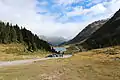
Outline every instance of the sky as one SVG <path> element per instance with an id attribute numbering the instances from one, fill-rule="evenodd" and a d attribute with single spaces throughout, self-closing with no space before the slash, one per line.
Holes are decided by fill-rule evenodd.
<path id="1" fill-rule="evenodd" d="M 71 39 L 74 37 L 83 29 L 89 24 L 95 21 L 112 17 L 115 12 L 120 9 L 120 0 L 0 0 L 0 20 L 7 22 L 7 21 L 11 23 L 21 25 L 19 26 L 25 27 L 33 32 L 33 33 L 38 35 L 53 36 L 63 37 L 67 39 Z"/>

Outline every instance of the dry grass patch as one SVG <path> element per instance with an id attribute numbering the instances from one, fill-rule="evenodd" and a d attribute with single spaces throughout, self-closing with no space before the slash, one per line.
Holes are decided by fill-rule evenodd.
<path id="1" fill-rule="evenodd" d="M 114 61 L 116 60 L 111 59 L 111 56 L 118 56 L 118 54 L 113 55 L 98 53 L 100 54 L 96 54 L 96 51 L 91 51 L 87 52 L 84 52 L 76 54 L 73 57 L 65 59 L 56 59 L 43 61 L 39 61 L 29 65 L 25 65 L 9 67 L 0 68 L 0 78 L 2 78 L 4 80 L 13 80 L 17 78 L 19 80 L 120 80 L 120 61 L 118 60 Z M 101 49 L 101 52 L 103 52 L 103 49 Z M 99 51 L 100 53 L 100 50 Z"/>
<path id="2" fill-rule="evenodd" d="M 35 52 L 31 52 L 25 51 L 25 46 L 21 44 L 13 43 L 15 44 L 0 44 L 0 61 L 7 61 L 20 60 L 26 59 L 39 58 L 44 57 L 49 54 L 51 53 L 49 52 L 47 52 L 43 50 L 40 50 Z"/>

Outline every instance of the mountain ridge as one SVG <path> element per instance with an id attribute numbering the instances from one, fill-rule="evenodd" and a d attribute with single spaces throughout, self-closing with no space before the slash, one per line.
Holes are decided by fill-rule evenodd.
<path id="1" fill-rule="evenodd" d="M 76 47 L 76 45 L 78 49 L 79 48 L 81 52 L 83 49 L 87 50 L 101 48 L 112 46 L 120 45 L 120 8 L 114 15 L 113 17 L 112 17 L 100 26 L 99 24 L 98 27 L 100 28 L 96 29 L 95 29 L 91 32 L 90 28 L 88 31 L 86 29 L 87 35 L 82 34 L 85 30 L 86 28 L 77 35 L 78 38 L 79 35 L 83 35 L 79 38 L 81 39 L 74 37 L 76 38 L 73 39 L 74 42 L 73 43 L 72 47 Z M 75 39 L 79 40 L 78 41 L 74 41 L 74 40 Z M 68 45 L 71 44 L 70 42 Z M 89 33 L 90 32 L 92 33 Z"/>
<path id="2" fill-rule="evenodd" d="M 40 35 L 39 38 L 46 41 L 53 46 L 58 46 L 58 45 L 63 43 L 67 41 L 68 40 L 63 37 L 59 37 L 53 36 L 54 37 Z"/>
<path id="3" fill-rule="evenodd" d="M 90 24 L 83 29 L 79 34 L 69 41 L 66 43 L 69 44 L 79 43 L 85 40 L 90 36 L 97 30 L 101 27 L 102 27 L 103 24 L 106 23 L 108 19 L 104 19 L 106 20 L 102 20 L 96 21 Z"/>
<path id="4" fill-rule="evenodd" d="M 119 38 L 120 34 L 120 8 L 114 15 L 111 19 L 108 20 L 110 21 L 108 21 L 99 29 L 95 32 L 94 33 L 89 39 L 82 43 L 82 47 L 83 45 L 84 47 L 89 49 L 96 48 L 106 47 L 110 46 L 119 45 L 120 43 L 120 36 Z"/>

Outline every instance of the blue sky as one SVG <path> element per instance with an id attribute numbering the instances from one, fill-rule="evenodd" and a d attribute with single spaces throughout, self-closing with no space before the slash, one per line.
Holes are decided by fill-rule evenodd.
<path id="1" fill-rule="evenodd" d="M 52 36 L 60 36 L 70 39 L 77 35 L 77 34 L 89 24 L 94 21 L 103 19 L 110 18 L 120 7 L 120 0 L 0 0 L 0 9 L 1 7 L 0 14 L 0 20 L 4 21 L 8 21 L 14 24 L 19 24 L 17 25 L 23 26 L 30 30 L 34 33 L 39 35 Z"/>
<path id="2" fill-rule="evenodd" d="M 100 4 L 107 2 L 109 2 L 112 0 L 67 0 L 69 1 L 63 0 L 38 0 L 39 4 L 37 4 L 37 7 L 41 10 L 37 12 L 39 13 L 38 14 L 46 16 L 45 15 L 55 16 L 55 21 L 62 23 L 73 22 L 80 22 L 86 20 L 87 20 L 86 15 L 79 13 L 81 14 L 71 15 L 73 14 L 69 15 L 68 14 L 68 13 L 76 11 L 75 10 L 75 8 L 89 9 L 92 8 L 92 7 L 97 5 Z M 97 13 L 99 14 L 93 15 L 94 17 L 97 16 L 102 15 L 102 13 Z M 105 6 L 104 4 L 103 6 Z"/>

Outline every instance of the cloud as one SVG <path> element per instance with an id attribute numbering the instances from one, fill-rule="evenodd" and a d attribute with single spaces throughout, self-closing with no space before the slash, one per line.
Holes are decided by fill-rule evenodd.
<path id="1" fill-rule="evenodd" d="M 39 35 L 55 36 L 61 36 L 68 37 L 72 35 L 75 35 L 76 30 L 78 30 L 78 25 L 82 25 L 80 24 L 70 23 L 64 24 L 60 23 L 56 23 L 53 16 L 47 16 L 46 14 L 46 16 L 35 13 L 38 11 L 36 7 L 36 4 L 40 4 L 38 2 L 34 2 L 34 0 L 18 0 L 20 1 L 13 0 L 9 1 L 11 0 L 2 0 L 4 1 L 0 1 L 0 8 L 3 8 L 0 11 L 0 19 L 3 21 L 8 21 L 14 24 L 16 24 L 16 23 L 24 27 L 25 27 L 35 33 Z M 64 33 L 66 34 L 63 34 Z"/>
<path id="2" fill-rule="evenodd" d="M 75 17 L 75 16 L 79 17 L 80 15 L 80 17 L 83 22 L 86 21 L 90 21 L 90 20 L 94 21 L 98 20 L 105 19 L 112 17 L 115 12 L 120 8 L 120 4 L 119 6 L 120 2 L 119 0 L 112 0 L 108 2 L 107 1 L 105 2 L 100 3 L 90 7 L 91 8 L 83 8 L 83 6 L 80 6 L 74 7 L 73 11 L 67 12 L 67 16 L 71 17 Z"/>
<path id="3" fill-rule="evenodd" d="M 70 39 L 74 37 L 76 35 L 87 25 L 92 22 L 96 20 L 107 18 L 112 15 L 119 9 L 120 5 L 120 0 L 114 0 L 101 2 L 92 2 L 94 3 L 98 3 L 88 8 L 86 7 L 87 3 L 91 1 L 93 1 L 91 0 L 89 0 L 86 4 L 86 1 L 84 0 L 67 0 L 69 1 L 63 0 L 0 0 L 0 20 L 4 21 L 8 21 L 14 24 L 18 24 L 21 26 L 25 27 L 35 33 L 39 35 L 52 36 L 62 36 L 67 38 Z M 82 2 L 84 5 L 81 5 Z M 97 0 L 93 0 L 95 1 Z"/>
<path id="4" fill-rule="evenodd" d="M 73 11 L 72 12 L 68 12 L 67 15 L 68 16 L 72 16 L 81 15 L 85 15 L 89 13 L 92 13 L 94 15 L 104 13 L 104 12 L 106 9 L 102 4 L 98 4 L 94 6 L 89 9 L 83 9 L 83 7 L 82 6 L 78 7 L 75 7 Z"/>

